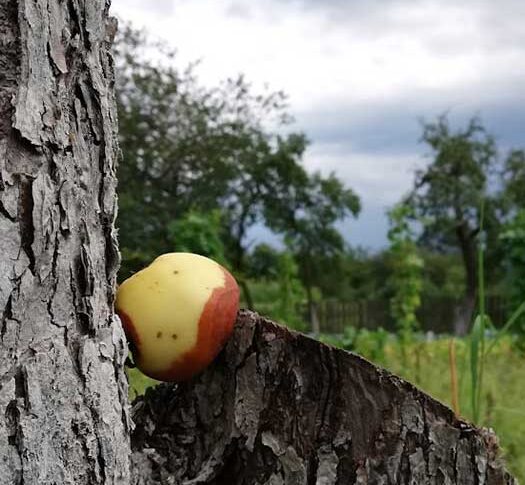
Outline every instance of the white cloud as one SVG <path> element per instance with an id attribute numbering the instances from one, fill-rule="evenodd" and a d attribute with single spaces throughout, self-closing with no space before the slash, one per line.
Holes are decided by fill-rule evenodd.
<path id="1" fill-rule="evenodd" d="M 351 146 L 335 144 L 320 144 L 312 146 L 305 156 L 305 163 L 310 170 L 320 171 L 325 174 L 334 171 L 356 191 L 362 200 L 364 205 L 373 205 L 377 207 L 387 207 L 397 202 L 411 187 L 413 180 L 413 169 L 423 164 L 424 160 L 416 154 L 412 153 L 397 155 L 373 154 L 354 151 Z"/>
<path id="2" fill-rule="evenodd" d="M 291 95 L 294 108 L 301 109 L 312 104 L 331 103 L 350 98 L 356 101 L 368 101 L 405 95 L 415 90 L 435 91 L 465 88 L 473 83 L 480 90 L 484 86 L 490 89 L 497 80 L 524 77 L 522 64 L 525 47 L 518 42 L 511 44 L 504 34 L 506 25 L 515 30 L 516 18 L 509 17 L 504 8 L 490 10 L 493 16 L 489 25 L 485 8 L 475 9 L 470 1 L 457 6 L 449 2 L 397 2 L 376 4 L 368 11 L 356 10 L 363 18 L 352 14 L 353 1 L 343 10 L 339 1 L 333 9 L 298 9 L 298 2 L 261 1 L 257 2 L 213 0 L 175 1 L 166 0 L 154 3 L 155 8 L 137 1 L 115 0 L 114 5 L 115 12 L 144 26 L 156 35 L 165 38 L 179 49 L 181 60 L 186 61 L 203 58 L 201 73 L 206 82 L 214 83 L 223 78 L 242 72 L 258 83 L 268 82 L 277 89 L 283 89 Z"/>
<path id="3" fill-rule="evenodd" d="M 401 0 L 360 2 L 337 0 L 165 0 L 153 2 L 114 0 L 114 13 L 164 39 L 177 48 L 181 65 L 197 59 L 203 59 L 198 71 L 203 82 L 213 85 L 225 78 L 243 72 L 257 87 L 269 82 L 271 89 L 282 89 L 290 95 L 291 113 L 297 114 L 298 129 L 305 129 L 313 144 L 305 159 L 309 167 L 335 171 L 361 193 L 371 194 L 370 199 L 391 203 L 410 186 L 410 173 L 423 150 L 416 142 L 419 134 L 416 119 L 420 115 L 429 119 L 448 109 L 467 117 L 476 114 L 487 115 L 487 123 L 505 144 L 506 133 L 512 133 L 513 144 L 525 121 L 525 99 L 523 94 L 525 50 L 525 2 L 521 0 L 471 0 L 464 2 L 449 0 Z M 507 107 L 514 107 L 512 115 L 504 121 Z"/>
<path id="4" fill-rule="evenodd" d="M 489 8 L 491 3 L 467 2 L 457 5 L 451 2 L 426 1 L 418 2 L 372 2 L 368 11 L 357 8 L 354 2 L 327 2 L 324 8 L 300 8 L 309 2 L 261 1 L 257 2 L 213 0 L 165 0 L 153 3 L 154 9 L 140 1 L 116 0 L 114 6 L 115 12 L 167 40 L 179 50 L 181 63 L 202 58 L 201 75 L 204 81 L 213 84 L 226 77 L 242 72 L 250 79 L 260 84 L 267 82 L 275 89 L 283 89 L 290 94 L 293 110 L 304 110 L 311 106 L 339 104 L 341 100 L 363 103 L 408 96 L 415 91 L 432 96 L 444 91 L 468 92 L 469 96 L 477 95 L 479 104 L 488 96 L 506 95 L 497 88 L 506 80 L 524 81 L 525 76 L 522 66 L 525 50 L 525 44 L 508 39 L 507 30 L 518 33 L 516 26 L 518 19 L 503 7 L 507 3 L 525 14 L 525 9 L 512 0 L 498 2 L 500 9 Z"/>
<path id="5" fill-rule="evenodd" d="M 123 1 L 112 1 L 113 11 L 117 10 L 117 14 L 122 13 L 129 21 L 134 17 L 136 21 L 145 21 L 149 23 L 154 18 L 173 14 L 174 10 L 174 0 L 156 0 L 153 2 L 145 3 L 144 0 L 127 0 Z M 151 22 L 149 25 L 152 26 Z"/>

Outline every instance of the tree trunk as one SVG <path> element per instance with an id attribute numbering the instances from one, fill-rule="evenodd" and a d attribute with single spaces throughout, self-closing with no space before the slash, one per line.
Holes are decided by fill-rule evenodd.
<path id="1" fill-rule="evenodd" d="M 243 276 L 242 279 L 238 277 L 238 281 L 243 293 L 245 302 L 248 309 L 253 310 L 254 308 L 254 303 L 250 288 L 248 282 Z"/>
<path id="2" fill-rule="evenodd" d="M 132 413 L 137 427 L 133 433 L 132 484 L 159 484 L 287 484 L 424 484 L 499 485 L 516 483 L 499 462 L 497 440 L 491 432 L 477 429 L 456 417 L 451 410 L 421 392 L 410 384 L 378 368 L 356 355 L 329 347 L 307 337 L 290 331 L 250 312 L 244 310 L 239 316 L 233 337 L 213 365 L 198 378 L 181 385 L 160 385 L 135 402 Z"/>
<path id="3" fill-rule="evenodd" d="M 464 336 L 468 334 L 473 315 L 476 307 L 476 292 L 468 291 L 463 298 L 462 298 L 454 309 L 454 323 L 453 321 L 454 334 L 458 336 Z"/>
<path id="4" fill-rule="evenodd" d="M 306 263 L 306 277 L 304 282 L 304 286 L 306 291 L 307 301 L 308 314 L 308 318 L 310 326 L 310 330 L 313 335 L 320 335 L 320 325 L 318 313 L 316 304 L 313 297 L 313 288 L 311 282 L 311 271 L 308 263 Z"/>
<path id="5" fill-rule="evenodd" d="M 107 19 L 109 3 L 103 0 L 1 0 L 0 5 L 0 431 L 0 483 L 5 484 L 109 484 L 129 482 L 129 414 L 127 408 L 127 383 L 122 370 L 128 347 L 119 322 L 113 320 L 113 300 L 118 254 L 114 231 L 115 199 L 116 122 L 112 89 L 113 69 L 109 48 L 116 25 Z"/>
<path id="6" fill-rule="evenodd" d="M 470 229 L 467 222 L 463 221 L 458 223 L 456 233 L 461 252 L 465 270 L 465 294 L 455 311 L 454 330 L 455 334 L 461 336 L 466 335 L 469 330 L 476 304 L 477 286 L 477 257 L 476 236 L 479 231 Z"/>

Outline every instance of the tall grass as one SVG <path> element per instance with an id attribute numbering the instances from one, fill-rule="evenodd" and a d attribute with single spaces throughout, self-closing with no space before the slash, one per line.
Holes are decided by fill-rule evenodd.
<path id="1" fill-rule="evenodd" d="M 480 409 L 481 393 L 483 385 L 483 375 L 485 356 L 486 323 L 485 306 L 485 289 L 484 266 L 484 233 L 483 229 L 484 219 L 484 205 L 482 202 L 480 213 L 480 226 L 477 245 L 478 251 L 477 266 L 478 264 L 478 314 L 475 318 L 470 337 L 471 344 L 470 351 L 471 396 L 472 414 L 474 422 L 479 423 Z"/>
<path id="2" fill-rule="evenodd" d="M 460 415 L 459 399 L 459 395 L 457 373 L 456 346 L 454 337 L 449 340 L 449 364 L 450 370 L 451 392 L 451 401 L 452 407 L 456 415 Z"/>
<path id="3" fill-rule="evenodd" d="M 470 374 L 471 378 L 470 397 L 472 412 L 472 419 L 476 425 L 484 425 L 480 418 L 481 414 L 481 404 L 483 388 L 483 380 L 486 358 L 493 349 L 496 344 L 503 336 L 510 335 L 513 326 L 525 311 L 525 301 L 518 307 L 504 325 L 498 330 L 495 329 L 486 313 L 485 288 L 484 255 L 484 205 L 482 202 L 480 212 L 480 228 L 478 236 L 477 252 L 478 252 L 477 264 L 478 276 L 478 313 L 474 321 L 470 334 Z M 493 332 L 492 340 L 487 345 L 487 329 L 490 328 Z"/>

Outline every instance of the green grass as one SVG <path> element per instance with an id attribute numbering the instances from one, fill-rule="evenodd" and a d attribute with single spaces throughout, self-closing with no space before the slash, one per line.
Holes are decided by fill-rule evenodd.
<path id="1" fill-rule="evenodd" d="M 138 396 L 144 394 L 147 388 L 152 387 L 158 384 L 159 382 L 148 377 L 141 373 L 138 369 L 134 368 L 126 368 L 126 372 L 128 376 L 129 386 L 129 391 L 128 393 L 130 401 L 132 401 Z"/>

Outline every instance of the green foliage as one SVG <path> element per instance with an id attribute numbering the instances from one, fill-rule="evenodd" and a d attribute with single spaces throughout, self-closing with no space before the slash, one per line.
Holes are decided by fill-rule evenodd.
<path id="1" fill-rule="evenodd" d="M 391 272 L 388 283 L 392 289 L 393 295 L 390 301 L 391 305 L 391 313 L 396 323 L 400 337 L 403 350 L 412 341 L 414 332 L 419 326 L 417 319 L 416 312 L 421 303 L 421 294 L 423 286 L 422 272 L 423 268 L 423 260 L 418 254 L 414 241 L 413 231 L 410 225 L 410 220 L 413 215 L 411 206 L 399 204 L 389 212 L 390 228 L 388 235 L 390 243 Z"/>
<path id="2" fill-rule="evenodd" d="M 352 326 L 346 326 L 342 335 L 328 334 L 320 333 L 319 339 L 320 341 L 343 349 L 349 351 L 356 351 L 356 341 L 359 331 L 356 327 Z"/>
<path id="3" fill-rule="evenodd" d="M 450 300 L 456 299 L 465 292 L 465 270 L 460 255 L 456 253 L 449 254 L 445 254 L 418 248 L 420 256 L 423 258 L 423 288 L 422 293 L 425 297 L 432 298 L 446 298 Z"/>
<path id="4" fill-rule="evenodd" d="M 296 264 L 288 253 L 285 252 L 279 265 L 282 272 L 278 279 L 262 280 L 250 280 L 249 282 L 254 301 L 255 310 L 264 315 L 294 329 L 303 331 L 307 330 L 307 326 L 299 310 L 305 299 L 304 290 L 296 274 L 297 270 Z M 288 291 L 283 291 L 285 287 Z"/>
<path id="5" fill-rule="evenodd" d="M 525 151 L 523 150 L 514 149 L 510 151 L 505 161 L 503 171 L 503 179 L 505 190 L 503 194 L 505 201 L 506 210 L 512 210 L 516 208 L 520 209 L 524 209 L 525 199 Z"/>
<path id="6" fill-rule="evenodd" d="M 415 216 L 424 221 L 422 242 L 436 248 L 456 248 L 460 244 L 458 231 L 464 231 L 463 238 L 474 237 L 477 232 L 479 217 L 479 208 L 482 202 L 488 198 L 487 188 L 489 173 L 497 168 L 496 147 L 492 136 L 488 134 L 479 119 L 472 118 L 465 129 L 453 131 L 446 116 L 442 115 L 434 122 L 424 123 L 422 140 L 432 149 L 432 159 L 430 164 L 423 169 L 417 170 L 414 188 L 408 199 L 414 210 Z"/>
<path id="7" fill-rule="evenodd" d="M 132 402 L 136 397 L 144 394 L 148 388 L 157 386 L 160 382 L 150 378 L 145 375 L 137 368 L 126 368 L 126 373 L 128 377 L 129 387 L 129 398 Z"/>
<path id="8" fill-rule="evenodd" d="M 280 254 L 278 261 L 278 275 L 277 279 L 279 286 L 279 296 L 277 302 L 277 311 L 275 315 L 276 319 L 288 325 L 293 328 L 305 330 L 304 323 L 298 314 L 297 309 L 300 303 L 304 302 L 305 296 L 305 291 L 298 277 L 298 267 L 291 253 L 287 251 Z"/>
<path id="9" fill-rule="evenodd" d="M 327 283 L 323 284 L 327 294 L 336 296 L 343 301 L 360 301 L 384 299 L 389 299 L 391 294 L 391 289 L 385 283 L 390 273 L 390 263 L 387 251 L 373 254 L 366 251 L 358 249 L 346 249 L 342 256 L 338 265 L 342 272 L 338 277 L 333 279 L 333 285 L 331 288 Z"/>
<path id="10" fill-rule="evenodd" d="M 313 326 L 314 317 L 312 313 L 314 301 L 314 288 L 323 289 L 322 285 L 327 279 L 328 274 L 332 275 L 331 281 L 339 281 L 337 275 L 340 270 L 340 257 L 344 247 L 344 240 L 340 233 L 335 226 L 336 222 L 350 215 L 356 216 L 360 210 L 359 197 L 350 189 L 345 187 L 341 181 L 333 174 L 324 177 L 317 173 L 311 177 L 306 190 L 298 201 L 300 203 L 291 221 L 281 228 L 286 235 L 285 239 L 287 246 L 300 262 L 299 275 L 306 291 L 310 313 L 310 322 Z"/>
<path id="11" fill-rule="evenodd" d="M 515 308 L 525 300 L 525 209 L 523 209 L 515 215 L 513 219 L 506 224 L 500 237 L 503 244 L 509 284 L 511 291 L 511 300 Z M 522 351 L 525 352 L 525 316 L 521 316 L 514 326 L 519 336 L 517 344 Z"/>
<path id="12" fill-rule="evenodd" d="M 387 343 L 394 337 L 381 327 L 376 330 L 371 330 L 364 328 L 358 328 L 351 326 L 346 326 L 342 335 L 321 334 L 319 339 L 323 342 L 346 350 L 355 352 L 377 364 L 384 365 L 386 362 L 386 356 L 385 351 Z"/>
<path id="13" fill-rule="evenodd" d="M 172 242 L 172 246 L 175 251 L 196 253 L 210 258 L 224 265 L 226 264 L 225 251 L 221 236 L 221 214 L 219 210 L 214 210 L 208 213 L 193 211 L 188 212 L 180 218 L 168 224 L 168 235 Z"/>
<path id="14" fill-rule="evenodd" d="M 278 277 L 278 268 L 280 255 L 279 251 L 269 244 L 261 243 L 256 246 L 247 258 L 247 273 L 250 278 L 275 279 Z"/>
<path id="15" fill-rule="evenodd" d="M 249 281 L 254 301 L 254 309 L 263 314 L 292 328 L 299 330 L 307 330 L 299 310 L 305 299 L 305 291 L 298 276 L 298 266 L 292 254 L 288 251 L 279 251 L 266 244 L 262 244 L 257 246 L 249 256 L 249 264 L 248 269 L 253 276 L 258 278 Z"/>
<path id="16" fill-rule="evenodd" d="M 116 91 L 120 125 L 120 143 L 123 155 L 119 168 L 119 190 L 120 206 L 118 224 L 124 257 L 138 253 L 155 254 L 172 250 L 172 222 L 189 213 L 205 214 L 220 208 L 223 228 L 221 235 L 226 258 L 240 276 L 246 272 L 247 233 L 254 224 L 264 224 L 272 230 L 284 234 L 295 234 L 296 224 L 300 234 L 317 232 L 316 237 L 327 242 L 328 246 L 342 243 L 342 238 L 333 226 L 333 222 L 346 216 L 349 208 L 355 214 L 358 198 L 333 175 L 308 174 L 300 161 L 308 143 L 304 133 L 290 131 L 288 127 L 291 119 L 287 112 L 286 96 L 281 91 L 256 93 L 242 76 L 228 80 L 209 90 L 198 83 L 193 64 L 182 70 L 173 67 L 174 54 L 161 45 L 152 45 L 143 34 L 125 26 L 117 42 L 116 54 L 117 76 Z M 154 49 L 158 61 L 148 60 L 144 53 Z M 130 267 L 134 260 L 124 262 L 125 267 Z"/>
<path id="17" fill-rule="evenodd" d="M 356 336 L 355 347 L 355 351 L 367 357 L 368 359 L 381 365 L 385 365 L 386 359 L 385 348 L 390 336 L 388 332 L 382 328 L 375 330 L 361 329 Z"/>

